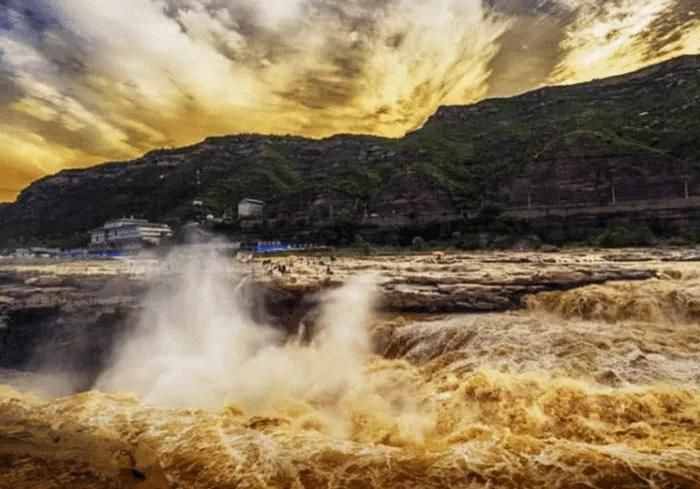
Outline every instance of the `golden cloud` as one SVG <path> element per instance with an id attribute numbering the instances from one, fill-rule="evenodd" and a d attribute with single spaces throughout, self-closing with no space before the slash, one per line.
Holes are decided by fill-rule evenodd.
<path id="1" fill-rule="evenodd" d="M 691 0 L 616 0 L 608 2 L 593 0 L 431 0 L 280 0 L 260 2 L 252 0 L 127 0 L 97 3 L 92 0 L 46 3 L 30 8 L 20 0 L 6 0 L 8 13 L 0 15 L 0 185 L 0 199 L 9 198 L 34 178 L 66 167 L 83 166 L 106 160 L 131 158 L 153 148 L 188 144 L 208 136 L 244 132 L 322 137 L 339 133 L 363 133 L 397 137 L 420 126 L 441 104 L 465 104 L 493 95 L 509 95 L 552 83 L 571 83 L 618 74 L 681 54 L 700 52 L 700 21 Z"/>

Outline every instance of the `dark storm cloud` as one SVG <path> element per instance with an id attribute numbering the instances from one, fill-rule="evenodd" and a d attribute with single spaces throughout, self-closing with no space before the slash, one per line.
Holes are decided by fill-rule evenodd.
<path id="1" fill-rule="evenodd" d="M 347 104 L 364 88 L 362 83 L 368 57 L 375 42 L 384 42 L 389 46 L 399 48 L 405 33 L 398 32 L 386 39 L 377 39 L 378 26 L 397 4 L 397 0 L 353 0 L 341 2 L 335 1 L 309 0 L 300 5 L 300 14 L 288 22 L 269 27 L 259 9 L 250 4 L 243 5 L 221 0 L 207 3 L 203 9 L 213 18 L 222 19 L 222 13 L 226 13 L 225 18 L 230 20 L 225 27 L 239 34 L 245 42 L 244 48 L 233 49 L 221 39 L 214 39 L 214 46 L 220 53 L 233 61 L 257 68 L 264 64 L 288 63 L 302 52 L 298 37 L 315 30 L 324 29 L 324 44 L 320 51 L 323 66 L 306 66 L 300 64 L 289 86 L 275 92 L 282 99 L 314 110 Z M 178 23 L 184 34 L 193 35 L 183 18 L 192 10 L 192 3 L 185 0 L 169 0 L 165 10 L 168 16 Z"/>
<path id="2" fill-rule="evenodd" d="M 565 29 L 570 12 L 560 7 L 551 6 L 552 2 L 545 3 L 523 0 L 518 6 L 511 4 L 510 13 L 517 10 L 521 11 L 510 27 L 499 39 L 501 48 L 490 64 L 489 96 L 507 96 L 538 85 L 548 78 L 559 62 L 562 52 L 561 44 L 565 36 Z M 529 8 L 532 3 L 538 3 L 537 8 Z M 494 6 L 501 12 L 502 8 Z"/>
<path id="3" fill-rule="evenodd" d="M 81 55 L 82 49 L 77 37 L 60 26 L 45 7 L 39 4 L 31 6 L 17 2 L 6 2 L 6 14 L 11 19 L 9 33 L 15 43 L 20 43 L 38 59 L 29 59 L 25 66 L 12 66 L 7 59 L 7 54 L 0 47 L 0 111 L 3 115 L 4 123 L 36 133 L 47 139 L 60 141 L 62 145 L 82 148 L 87 151 L 107 155 L 111 150 L 109 142 L 102 141 L 99 149 L 100 141 L 92 127 L 87 126 L 79 130 L 71 130 L 63 124 L 57 124 L 56 119 L 66 112 L 65 99 L 31 89 L 31 85 L 23 84 L 22 80 L 30 72 L 42 79 L 46 83 L 51 83 L 57 94 L 82 91 L 82 98 L 87 110 L 99 110 L 96 106 L 90 107 L 89 98 L 81 85 L 73 85 L 72 81 L 86 73 L 86 68 Z M 11 108 L 21 100 L 30 101 L 57 115 L 49 119 L 42 119 Z M 37 60 L 41 60 L 41 65 L 37 64 Z"/>
<path id="4" fill-rule="evenodd" d="M 562 19 L 571 15 L 573 9 L 569 5 L 560 3 L 556 0 L 486 0 L 485 5 L 494 11 L 509 16 L 550 16 Z"/>
<path id="5" fill-rule="evenodd" d="M 4 26 L 5 33 L 7 37 L 35 50 L 49 65 L 52 69 L 58 72 L 64 72 L 67 77 L 82 74 L 85 69 L 84 61 L 86 54 L 84 47 L 86 44 L 84 39 L 61 24 L 52 12 L 51 4 L 42 0 L 3 0 L 2 11 L 0 15 L 0 26 Z"/>
<path id="6" fill-rule="evenodd" d="M 9 0 L 0 0 L 0 30 L 9 30 L 11 26 L 9 15 Z"/>
<path id="7" fill-rule="evenodd" d="M 22 95 L 22 91 L 18 85 L 15 78 L 15 74 L 12 69 L 4 60 L 4 53 L 0 48 L 0 113 L 5 112 L 1 109 L 7 106 L 18 99 Z"/>
<path id="8" fill-rule="evenodd" d="M 656 18 L 646 31 L 641 36 L 646 46 L 646 59 L 652 60 L 661 53 L 666 54 L 672 54 L 683 50 L 676 45 L 692 28 L 698 28 L 692 23 L 700 17 L 700 3 L 696 0 L 678 0 L 677 4 L 664 15 Z"/>

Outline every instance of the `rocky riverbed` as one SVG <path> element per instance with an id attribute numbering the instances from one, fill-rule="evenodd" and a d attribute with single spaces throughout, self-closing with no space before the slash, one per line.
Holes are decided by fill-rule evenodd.
<path id="1" fill-rule="evenodd" d="M 300 256 L 258 259 L 252 262 L 230 261 L 232 282 L 246 276 L 258 315 L 293 333 L 305 315 L 312 311 L 317 293 L 340 286 L 351 277 L 360 274 L 374 274 L 380 290 L 378 308 L 389 314 L 501 312 L 523 308 L 525 296 L 542 292 L 566 290 L 604 282 L 645 280 L 655 277 L 669 266 L 670 261 L 689 260 L 695 256 L 692 251 L 594 253 L 584 251 L 565 254 L 509 253 L 366 257 Z M 130 319 L 139 312 L 145 291 L 165 282 L 162 278 L 179 273 L 177 263 L 165 260 L 143 259 L 130 261 L 64 262 L 45 261 L 0 264 L 0 316 L 3 327 L 0 331 L 0 368 L 38 369 L 42 363 L 84 373 L 99 370 L 114 341 L 129 327 Z M 88 374 L 82 384 L 88 385 L 93 379 Z"/>
<path id="2" fill-rule="evenodd" d="M 700 254 L 691 248 L 611 251 L 581 250 L 551 253 L 434 254 L 366 257 L 300 256 L 195 262 L 184 268 L 175 260 L 0 263 L 0 385 L 0 444 L 0 487 L 24 488 L 401 487 L 505 487 L 694 488 L 700 485 Z"/>
<path id="3" fill-rule="evenodd" d="M 233 283 L 244 281 L 257 320 L 275 324 L 280 329 L 295 335 L 300 324 L 315 308 L 318 294 L 341 286 L 353 276 L 372 275 L 379 289 L 377 308 L 388 315 L 415 314 L 490 313 L 521 310 L 526 307 L 526 297 L 545 292 L 567 291 L 595 284 L 644 281 L 674 273 L 678 269 L 692 267 L 700 253 L 690 249 L 604 251 L 582 250 L 561 253 L 518 253 L 434 254 L 368 257 L 305 256 L 260 257 L 252 261 L 232 259 L 226 262 Z M 143 299 L 148 290 L 167 286 L 169 278 L 180 273 L 178 258 L 165 259 L 138 259 L 126 261 L 43 261 L 0 263 L 0 368 L 37 371 L 47 366 L 80 373 L 79 387 L 88 387 L 101 369 L 115 341 L 128 332 L 131 323 L 140 312 Z"/>

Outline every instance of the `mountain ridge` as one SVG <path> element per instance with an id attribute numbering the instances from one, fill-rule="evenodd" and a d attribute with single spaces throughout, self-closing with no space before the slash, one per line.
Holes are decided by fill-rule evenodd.
<path id="1" fill-rule="evenodd" d="M 616 163 L 632 157 L 655 161 L 633 185 L 674 187 L 679 176 L 663 175 L 665 167 L 675 167 L 680 160 L 691 177 L 691 191 L 695 193 L 700 155 L 696 136 L 700 133 L 700 56 L 688 55 L 613 78 L 565 86 L 543 87 L 514 97 L 489 99 L 467 106 L 442 106 L 418 129 L 397 140 L 369 135 L 335 135 L 321 140 L 292 136 L 243 134 L 211 137 L 182 148 L 153 150 L 134 160 L 110 162 L 84 169 L 68 169 L 38 180 L 22 192 L 15 203 L 0 207 L 0 246 L 36 241 L 77 242 L 86 230 L 107 219 L 132 214 L 178 224 L 191 217 L 190 201 L 201 198 L 213 214 L 230 213 L 240 197 L 255 197 L 268 202 L 268 221 L 301 231 L 342 223 L 395 227 L 411 226 L 410 215 L 422 222 L 456 220 L 471 210 L 492 202 L 504 207 L 523 206 L 516 183 L 531 174 L 545 148 L 581 131 L 596 133 L 597 156 L 606 155 L 598 173 L 608 175 Z M 569 161 L 549 164 L 574 170 L 577 165 Z M 559 158 L 572 158 L 569 147 Z M 593 182 L 577 177 L 584 188 Z M 383 222 L 372 222 L 371 216 L 377 214 Z"/>
<path id="2" fill-rule="evenodd" d="M 46 175 L 32 182 L 29 186 L 45 179 L 60 175 L 65 172 L 81 171 L 94 169 L 105 165 L 127 163 L 148 157 L 153 153 L 170 150 L 183 150 L 197 146 L 211 140 L 236 136 L 244 136 L 270 138 L 295 138 L 308 141 L 325 141 L 340 138 L 364 138 L 393 141 L 402 139 L 420 130 L 426 125 L 443 109 L 458 108 L 467 108 L 494 101 L 512 99 L 537 94 L 541 92 L 566 88 L 570 88 L 626 81 L 647 73 L 674 66 L 684 65 L 700 67 L 700 55 L 682 55 L 667 61 L 615 76 L 570 84 L 546 85 L 514 95 L 505 97 L 490 97 L 471 104 L 454 104 L 440 105 L 432 115 L 426 119 L 425 123 L 420 128 L 407 132 L 404 136 L 395 138 L 366 134 L 340 133 L 318 138 L 290 134 L 254 133 L 240 133 L 216 136 L 209 136 L 197 142 L 174 148 L 158 148 L 150 150 L 140 156 L 127 160 L 111 160 L 85 167 L 65 168 L 53 174 Z M 0 204 L 11 204 L 14 202 L 0 202 Z"/>

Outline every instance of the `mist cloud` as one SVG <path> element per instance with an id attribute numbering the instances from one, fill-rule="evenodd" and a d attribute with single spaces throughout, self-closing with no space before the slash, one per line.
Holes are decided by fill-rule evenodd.
<path id="1" fill-rule="evenodd" d="M 325 293 L 321 296 L 314 337 L 310 344 L 302 344 L 299 338 L 289 339 L 279 330 L 254 321 L 250 314 L 250 290 L 246 289 L 247 277 L 240 275 L 230 262 L 212 252 L 202 252 L 195 255 L 176 251 L 169 258 L 170 267 L 178 273 L 155 277 L 157 285 L 143 301 L 143 311 L 134 328 L 115 350 L 112 364 L 96 384 L 100 390 L 135 393 L 149 404 L 174 407 L 219 407 L 230 401 L 259 410 L 280 400 L 295 399 L 308 400 L 340 395 L 362 384 L 363 369 L 371 352 L 368 328 L 373 314 L 376 291 L 372 277 L 357 277 L 338 289 Z"/>
<path id="2" fill-rule="evenodd" d="M 617 74 L 676 55 L 700 52 L 700 21 L 694 0 L 607 1 L 587 0 L 343 0 L 128 0 L 98 3 L 91 0 L 0 0 L 0 175 L 43 175 L 64 167 L 132 157 L 156 147 L 183 145 L 211 135 L 241 132 L 288 133 L 317 137 L 347 132 L 399 136 L 419 126 L 441 104 L 469 103 L 492 95 L 509 95 L 550 83 L 569 83 Z M 13 178 L 5 187 L 24 184 L 29 180 Z"/>

